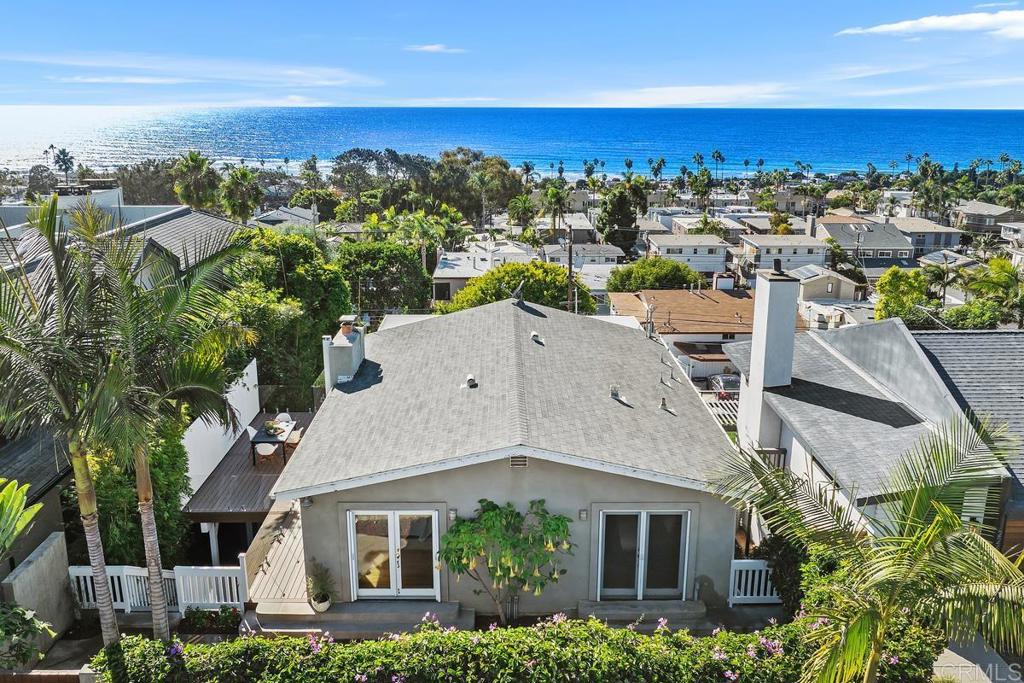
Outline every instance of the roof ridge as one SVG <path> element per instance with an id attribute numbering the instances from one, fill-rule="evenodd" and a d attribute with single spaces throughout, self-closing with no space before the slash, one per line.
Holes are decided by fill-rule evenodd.
<path id="1" fill-rule="evenodd" d="M 511 406 L 511 424 L 514 441 L 520 444 L 527 444 L 529 435 L 529 422 L 527 414 L 527 404 L 525 380 L 525 356 L 522 346 L 524 342 L 517 313 L 520 306 L 514 299 L 510 299 L 512 309 L 509 316 L 511 328 L 510 338 L 512 347 Z"/>

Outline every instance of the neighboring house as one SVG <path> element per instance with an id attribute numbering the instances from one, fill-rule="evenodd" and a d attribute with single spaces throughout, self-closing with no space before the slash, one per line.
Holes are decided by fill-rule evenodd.
<path id="1" fill-rule="evenodd" d="M 648 254 L 665 258 L 685 264 L 706 277 L 711 277 L 715 272 L 725 272 L 729 244 L 725 240 L 713 235 L 699 234 L 673 235 L 656 235 L 648 238 L 649 249 Z"/>
<path id="2" fill-rule="evenodd" d="M 1015 223 L 1004 223 L 1000 224 L 1000 235 L 1002 239 L 1012 243 L 1024 244 L 1024 222 L 1019 222 Z"/>
<path id="3" fill-rule="evenodd" d="M 574 268 L 574 276 L 577 282 L 582 282 L 589 289 L 597 304 L 597 311 L 600 315 L 609 312 L 607 284 L 613 270 L 619 266 L 613 264 L 584 264 Z"/>
<path id="4" fill-rule="evenodd" d="M 562 561 L 567 573 L 537 596 L 520 594 L 517 611 L 524 616 L 574 610 L 584 615 L 622 604 L 597 601 L 630 600 L 637 611 L 655 615 L 661 608 L 702 610 L 704 602 L 721 604 L 728 592 L 736 513 L 712 493 L 729 442 L 691 387 L 667 376 L 664 346 L 635 329 L 513 299 L 389 328 L 363 337 L 356 331 L 324 340 L 329 390 L 323 404 L 273 489 L 279 505 L 295 500 L 293 523 L 301 530 L 287 556 L 264 567 L 267 581 L 293 584 L 292 592 L 258 604 L 255 612 L 264 631 L 329 627 L 335 637 L 347 638 L 350 629 L 379 634 L 407 618 L 412 626 L 425 611 L 444 612 L 444 621 L 472 628 L 474 611 L 495 611 L 470 578 L 459 581 L 437 559 L 440 539 L 458 518 L 472 516 L 482 497 L 523 510 L 532 499 L 544 499 L 552 512 L 569 516 L 574 551 Z M 298 567 L 311 567 L 314 561 L 325 566 L 336 584 L 336 603 L 321 616 L 309 609 L 302 580 L 290 582 Z M 580 350 L 600 361 L 580 369 Z M 343 621 L 346 615 L 356 615 L 362 624 Z"/>
<path id="5" fill-rule="evenodd" d="M 1016 268 L 1024 268 L 1024 249 L 1012 248 L 1008 248 L 1006 251 L 1011 261 L 1012 265 Z"/>
<path id="6" fill-rule="evenodd" d="M 535 258 L 536 252 L 530 245 L 512 240 L 499 239 L 493 240 L 466 241 L 465 249 L 467 253 L 489 255 L 495 260 L 502 263 L 509 262 L 528 263 Z"/>
<path id="7" fill-rule="evenodd" d="M 770 265 L 776 260 L 780 260 L 784 270 L 790 270 L 806 265 L 825 266 L 828 247 L 822 240 L 806 235 L 797 234 L 787 235 L 770 235 L 748 234 L 740 236 L 740 247 L 735 251 L 741 266 L 747 265 L 756 270 Z"/>
<path id="8" fill-rule="evenodd" d="M 740 444 L 745 448 L 768 449 L 780 456 L 782 465 L 821 487 L 835 488 L 839 500 L 868 512 L 875 511 L 874 501 L 897 459 L 940 425 L 962 414 L 960 405 L 911 333 L 899 319 L 822 331 L 814 330 L 795 336 L 791 333 L 800 281 L 783 273 L 760 271 L 752 341 L 729 344 L 723 348 L 742 374 L 738 428 Z M 974 374 L 974 381 L 1019 388 L 1020 353 L 1010 377 L 982 373 Z M 984 506 L 975 506 L 968 516 L 979 521 Z M 962 354 L 969 362 L 985 352 Z"/>
<path id="9" fill-rule="evenodd" d="M 958 331 L 912 332 L 914 338 L 961 408 L 990 419 L 993 425 L 1006 424 L 1009 436 L 1015 440 L 1016 451 L 1007 464 L 1010 475 L 1004 501 L 1001 523 L 1001 548 L 1019 550 L 1024 544 L 1024 331 L 1014 330 L 988 331 Z"/>
<path id="10" fill-rule="evenodd" d="M 724 227 L 728 234 L 726 241 L 734 245 L 739 243 L 740 236 L 750 231 L 746 226 L 729 217 L 723 216 L 711 216 L 712 219 L 717 221 Z M 695 215 L 682 215 L 673 217 L 671 222 L 673 234 L 682 235 L 689 234 L 690 229 L 700 224 L 703 220 L 703 214 Z"/>
<path id="11" fill-rule="evenodd" d="M 913 246 L 913 256 L 919 257 L 929 253 L 958 246 L 963 232 L 957 228 L 950 226 L 944 226 L 934 221 L 920 217 L 902 217 L 870 216 L 877 223 L 888 223 L 895 227 Z"/>
<path id="12" fill-rule="evenodd" d="M 860 287 L 857 282 L 837 272 L 816 264 L 811 264 L 787 271 L 789 275 L 798 279 L 800 283 L 798 301 L 852 301 L 860 299 Z"/>
<path id="13" fill-rule="evenodd" d="M 671 231 L 674 217 L 688 216 L 699 217 L 698 213 L 688 206 L 677 205 L 668 207 L 649 207 L 646 218 L 649 220 L 657 222 Z"/>
<path id="14" fill-rule="evenodd" d="M 574 212 L 584 212 L 595 203 L 596 199 L 592 195 L 590 189 L 578 188 L 569 189 L 568 210 Z M 531 193 L 531 200 L 535 206 L 540 207 L 544 205 L 545 199 L 545 191 L 540 188 L 534 188 Z"/>
<path id="15" fill-rule="evenodd" d="M 920 256 L 917 260 L 919 265 L 923 267 L 929 265 L 940 265 L 947 264 L 957 269 L 964 268 L 970 270 L 976 269 L 982 265 L 979 261 L 972 257 L 948 250 L 940 250 Z"/>
<path id="16" fill-rule="evenodd" d="M 878 223 L 862 217 L 844 217 L 832 214 L 821 217 L 816 223 L 815 230 L 816 236 L 822 239 L 832 239 L 848 254 L 858 262 L 869 282 L 875 282 L 886 270 L 894 266 L 909 270 L 917 268 L 917 262 L 913 259 L 914 251 L 909 239 L 892 223 Z"/>
<path id="17" fill-rule="evenodd" d="M 722 350 L 722 343 L 750 338 L 753 324 L 754 298 L 748 290 L 644 290 L 634 293 L 608 293 L 612 314 L 634 316 L 649 333 L 658 335 L 670 348 L 689 378 L 700 380 L 714 374 L 735 372 L 735 366 Z"/>
<path id="18" fill-rule="evenodd" d="M 557 231 L 552 229 L 553 222 L 549 216 L 539 216 L 533 221 L 532 228 L 536 234 L 548 243 L 557 244 L 559 240 L 568 239 L 569 230 L 572 230 L 572 240 L 577 243 L 587 243 L 596 241 L 596 232 L 587 215 L 578 211 L 564 215 L 559 219 Z M 494 230 L 503 232 L 512 237 L 517 237 L 522 234 L 524 227 L 508 223 L 508 214 L 501 214 L 493 217 L 491 226 Z"/>
<path id="19" fill-rule="evenodd" d="M 985 232 L 998 234 L 1000 230 L 1000 224 L 1024 220 L 1024 212 L 1016 211 L 1004 206 L 973 200 L 969 200 L 952 209 L 950 215 L 952 225 L 964 231 L 971 232 Z"/>
<path id="20" fill-rule="evenodd" d="M 433 297 L 435 301 L 448 301 L 467 284 L 469 279 L 482 275 L 496 265 L 504 262 L 489 255 L 477 252 L 442 252 L 433 273 Z"/>
<path id="21" fill-rule="evenodd" d="M 572 245 L 572 257 L 574 266 L 585 264 L 618 264 L 624 256 L 623 249 L 610 244 L 583 243 Z M 541 250 L 542 259 L 547 262 L 565 265 L 569 264 L 569 254 L 568 245 L 564 246 L 557 244 L 549 244 L 543 246 Z"/>
<path id="22" fill-rule="evenodd" d="M 730 217 L 746 227 L 751 232 L 762 234 L 770 234 L 772 229 L 771 222 L 771 214 L 761 212 L 754 214 L 730 214 Z M 807 235 L 811 234 L 810 223 L 808 219 L 802 217 L 789 215 L 789 220 L 791 227 L 792 233 Z"/>
<path id="23" fill-rule="evenodd" d="M 284 224 L 310 227 L 314 227 L 319 223 L 320 217 L 319 213 L 312 208 L 282 206 L 275 209 L 262 213 L 254 218 L 255 223 L 271 227 Z"/>

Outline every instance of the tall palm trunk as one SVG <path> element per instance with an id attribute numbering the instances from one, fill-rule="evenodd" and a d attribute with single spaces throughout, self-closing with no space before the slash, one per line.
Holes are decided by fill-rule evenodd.
<path id="1" fill-rule="evenodd" d="M 69 455 L 73 471 L 78 500 L 80 516 L 83 527 L 92 573 L 94 594 L 99 614 L 103 642 L 106 647 L 119 641 L 119 632 L 114 611 L 109 578 L 107 572 L 101 536 L 99 530 L 96 495 L 94 485 L 84 449 L 80 441 L 73 437 L 69 441 Z"/>
<path id="2" fill-rule="evenodd" d="M 162 566 L 153 501 L 153 489 L 148 457 L 142 452 L 136 455 L 134 463 L 139 512 L 141 517 L 142 532 L 145 551 L 148 579 L 148 589 L 152 615 L 154 638 L 161 640 L 170 640 L 167 603 L 163 585 Z"/>

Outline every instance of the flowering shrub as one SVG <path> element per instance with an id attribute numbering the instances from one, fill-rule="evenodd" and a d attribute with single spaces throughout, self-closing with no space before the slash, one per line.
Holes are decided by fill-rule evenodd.
<path id="1" fill-rule="evenodd" d="M 671 631 L 671 624 L 661 622 L 653 636 L 631 630 L 610 628 L 598 620 L 578 621 L 558 615 L 531 628 L 495 628 L 484 631 L 457 631 L 440 627 L 429 614 L 414 633 L 389 635 L 376 640 L 344 644 L 334 643 L 328 634 L 303 638 L 275 638 L 245 637 L 218 644 L 166 644 L 131 635 L 92 660 L 101 681 L 136 683 L 246 682 L 281 683 L 300 680 L 306 683 L 406 683 L 520 681 L 541 683 L 579 680 L 594 683 L 794 683 L 809 652 L 804 643 L 809 624 L 804 621 L 771 626 L 757 633 L 734 633 L 720 630 L 710 637 L 695 637 L 685 631 Z M 924 671 L 914 670 L 916 656 L 894 649 L 887 656 L 898 660 L 883 667 L 881 680 L 885 683 L 926 680 Z"/>

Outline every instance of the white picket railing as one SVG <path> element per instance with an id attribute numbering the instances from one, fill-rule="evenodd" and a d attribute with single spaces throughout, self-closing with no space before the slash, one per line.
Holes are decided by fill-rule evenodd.
<path id="1" fill-rule="evenodd" d="M 771 570 L 767 561 L 761 560 L 732 560 L 731 567 L 729 595 L 729 607 L 738 604 L 778 604 L 782 602 L 771 580 Z"/>
<path id="2" fill-rule="evenodd" d="M 248 599 L 248 589 L 245 568 L 241 567 L 175 567 L 174 573 L 177 590 L 177 598 L 182 611 L 189 607 L 204 609 L 215 609 L 224 605 L 235 606 L 244 611 L 244 604 Z"/>
<path id="3" fill-rule="evenodd" d="M 242 610 L 248 598 L 248 588 L 244 566 L 236 567 L 201 567 L 179 566 L 171 570 L 163 570 L 164 589 L 169 610 L 184 612 L 186 608 L 216 609 L 224 605 L 237 607 Z M 114 609 L 127 613 L 150 610 L 147 569 L 131 566 L 108 566 L 107 571 L 110 582 Z M 89 566 L 70 566 L 69 573 L 73 592 L 79 606 L 85 609 L 96 609 L 95 583 Z"/>
<path id="4" fill-rule="evenodd" d="M 107 573 L 109 578 L 114 609 L 129 613 L 135 611 L 150 611 L 150 604 L 148 590 L 148 574 L 145 568 L 130 566 L 107 566 Z M 70 566 L 69 573 L 72 589 L 79 606 L 86 609 L 96 609 L 96 595 L 95 584 L 90 566 Z M 179 607 L 175 587 L 175 575 L 173 571 L 163 570 L 164 589 L 169 608 L 175 610 Z"/>

